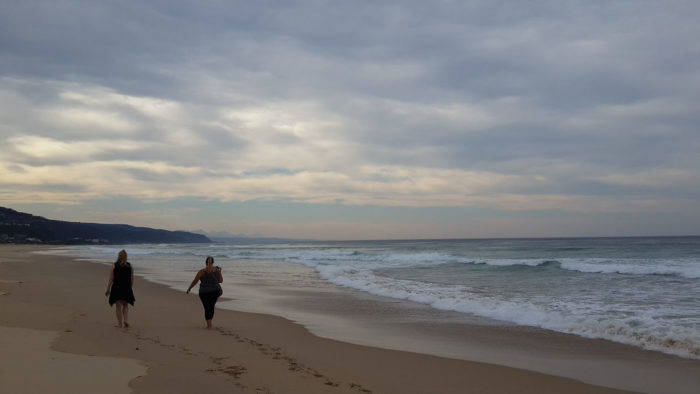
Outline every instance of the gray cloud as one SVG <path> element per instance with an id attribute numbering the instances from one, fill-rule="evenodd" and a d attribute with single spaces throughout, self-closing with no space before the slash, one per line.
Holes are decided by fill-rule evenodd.
<path id="1" fill-rule="evenodd" d="M 696 171 L 700 166 L 700 50 L 697 2 L 555 1 L 534 3 L 511 1 L 370 1 L 348 2 L 187 1 L 91 2 L 68 1 L 4 2 L 0 7 L 0 171 L 8 200 L 21 200 L 46 182 L 42 200 L 100 196 L 109 193 L 103 176 L 118 178 L 121 189 L 139 199 L 158 195 L 202 198 L 201 190 L 213 190 L 212 198 L 223 200 L 276 199 L 354 204 L 490 207 L 494 209 L 568 209 L 583 198 L 599 198 L 592 210 L 614 209 L 638 198 L 641 211 L 657 205 L 699 206 Z M 538 203 L 524 204 L 524 196 L 542 196 Z"/>

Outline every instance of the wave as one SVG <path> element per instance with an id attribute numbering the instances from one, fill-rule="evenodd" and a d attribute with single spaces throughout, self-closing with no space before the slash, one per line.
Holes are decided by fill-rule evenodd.
<path id="1" fill-rule="evenodd" d="M 419 266 L 434 267 L 446 264 L 481 265 L 497 267 L 510 267 L 517 266 L 537 268 L 557 267 L 564 270 L 585 273 L 634 275 L 659 275 L 695 279 L 700 279 L 700 260 L 691 258 L 679 259 L 599 258 L 592 257 L 580 258 L 565 257 L 531 258 L 507 258 L 477 257 L 439 251 L 408 252 L 395 249 L 379 249 L 330 246 L 285 244 L 261 245 L 249 245 L 210 244 L 188 247 L 161 245 L 150 246 L 138 245 L 129 245 L 127 250 L 130 256 L 190 256 L 194 258 L 203 258 L 210 255 L 219 258 L 257 260 L 274 260 L 305 264 L 310 263 L 335 263 L 365 269 L 384 269 Z M 83 246 L 60 248 L 69 252 L 88 248 L 90 252 L 105 256 L 109 261 L 125 246 Z"/>
<path id="2" fill-rule="evenodd" d="M 582 259 L 564 258 L 562 259 L 483 259 L 464 262 L 462 264 L 477 264 L 498 267 L 523 266 L 528 267 L 557 267 L 565 270 L 586 273 L 613 274 L 640 275 L 653 275 L 674 276 L 691 279 L 700 279 L 700 260 L 692 259 L 668 259 L 660 261 L 654 260 L 589 258 Z"/>
<path id="3" fill-rule="evenodd" d="M 700 359 L 700 341 L 696 330 L 685 326 L 664 324 L 652 316 L 631 313 L 625 318 L 619 318 L 599 313 L 606 310 L 607 306 L 591 304 L 591 300 L 576 303 L 549 300 L 539 303 L 535 302 L 529 297 L 507 299 L 477 288 L 461 285 L 450 285 L 391 278 L 377 275 L 369 270 L 352 270 L 332 265 L 311 265 L 322 278 L 334 284 L 359 290 L 375 295 L 425 304 L 437 309 L 465 313 L 527 326 L 531 326 L 590 338 L 605 339 L 688 358 Z"/>
<path id="4" fill-rule="evenodd" d="M 667 275 L 693 279 L 700 279 L 700 260 L 694 259 L 674 259 L 654 260 L 632 259 L 578 258 L 530 258 L 516 259 L 474 258 L 436 252 L 405 254 L 400 253 L 370 254 L 354 251 L 327 250 L 288 255 L 283 254 L 276 257 L 289 261 L 299 262 L 308 261 L 341 262 L 364 267 L 384 268 L 422 266 L 436 266 L 446 264 L 484 265 L 496 267 L 510 267 L 514 266 L 535 267 L 557 267 L 565 270 L 586 273 L 640 275 Z"/>
<path id="5" fill-rule="evenodd" d="M 668 259 L 660 261 L 652 260 L 587 258 L 583 259 L 563 258 L 565 259 L 531 259 L 525 260 L 513 259 L 503 260 L 499 259 L 493 260 L 478 260 L 464 263 L 468 264 L 479 264 L 500 267 L 515 266 L 538 267 L 557 267 L 565 270 L 585 273 L 639 275 L 650 275 L 675 276 L 690 279 L 700 279 L 700 261 L 695 259 Z"/>
<path id="6" fill-rule="evenodd" d="M 587 273 L 617 274 L 640 275 L 664 275 L 675 276 L 692 279 L 696 279 L 700 278 L 700 261 L 693 259 L 682 259 L 664 260 L 663 262 L 644 260 L 631 259 L 623 260 L 597 259 L 563 259 L 560 261 L 562 269 Z"/>
<path id="7" fill-rule="evenodd" d="M 497 267 L 523 266 L 530 267 L 550 267 L 555 266 L 565 270 L 587 273 L 641 275 L 669 275 L 692 279 L 700 279 L 700 259 L 657 259 L 653 260 L 633 259 L 579 258 L 477 258 L 439 252 L 401 253 L 392 252 L 372 253 L 348 249 L 336 249 L 332 248 L 324 250 L 277 250 L 273 253 L 257 251 L 255 256 L 251 255 L 246 257 L 279 259 L 292 262 L 340 262 L 366 268 L 372 267 L 376 269 L 397 267 L 426 266 L 435 266 L 447 264 L 485 265 Z"/>

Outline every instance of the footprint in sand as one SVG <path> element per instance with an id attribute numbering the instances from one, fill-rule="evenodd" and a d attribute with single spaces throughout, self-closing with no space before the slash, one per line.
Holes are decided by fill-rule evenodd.
<path id="1" fill-rule="evenodd" d="M 210 358 L 211 362 L 218 366 L 218 368 L 212 368 L 205 370 L 208 372 L 221 372 L 232 376 L 236 379 L 240 378 L 241 375 L 247 371 L 247 368 L 241 365 L 224 365 L 224 362 L 231 357 L 215 357 L 211 356 Z"/>
<path id="2" fill-rule="evenodd" d="M 360 385 L 355 383 L 350 383 L 350 387 L 351 389 L 355 389 L 363 393 L 371 394 L 372 392 L 372 391 L 367 389 Z"/>
<path id="3" fill-rule="evenodd" d="M 317 379 L 323 379 L 325 385 L 333 387 L 339 387 L 341 383 L 330 379 L 318 371 L 302 364 L 292 357 L 284 355 L 281 347 L 268 346 L 253 339 L 242 337 L 234 332 L 217 327 L 216 329 L 220 334 L 233 337 L 238 342 L 244 342 L 256 347 L 258 351 L 274 360 L 282 360 L 288 363 L 288 371 L 305 373 L 310 375 Z M 239 366 L 220 367 L 216 371 L 227 373 L 237 377 L 245 371 L 245 367 Z M 350 387 L 363 393 L 371 393 L 371 391 L 355 383 L 350 383 Z M 212 357 L 212 362 L 221 366 L 226 357 L 218 358 Z M 244 368 L 242 371 L 236 367 Z M 212 369 L 207 371 L 215 371 Z"/>
<path id="4" fill-rule="evenodd" d="M 243 366 L 239 365 L 236 365 L 232 366 L 227 366 L 219 368 L 218 371 L 229 375 L 235 377 L 233 378 L 237 379 L 247 371 L 247 368 Z"/>
<path id="5" fill-rule="evenodd" d="M 0 283 L 11 284 L 20 284 L 24 283 L 22 281 L 12 280 L 6 280 L 0 279 Z M 0 291 L 0 296 L 10 295 L 11 293 L 12 292 Z"/>

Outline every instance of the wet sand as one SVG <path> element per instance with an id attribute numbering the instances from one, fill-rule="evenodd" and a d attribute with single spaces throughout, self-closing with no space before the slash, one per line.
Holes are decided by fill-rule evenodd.
<path id="1" fill-rule="evenodd" d="M 13 372 L 21 378 L 7 383 L 7 392 L 22 392 L 17 382 L 32 379 L 36 369 L 59 353 L 118 363 L 113 365 L 94 363 L 93 367 L 103 372 L 98 378 L 101 387 L 123 387 L 126 381 L 134 393 L 190 393 L 205 390 L 210 393 L 569 393 L 621 393 L 625 391 L 588 384 L 572 379 L 503 366 L 353 344 L 315 336 L 302 326 L 280 317 L 254 313 L 217 310 L 213 330 L 205 330 L 202 307 L 197 297 L 137 278 L 134 287 L 137 305 L 129 311 L 131 327 L 127 329 L 114 327 L 114 310 L 108 306 L 104 293 L 108 277 L 108 267 L 59 256 L 38 255 L 30 252 L 43 247 L 2 245 L 0 251 L 0 328 L 18 342 L 27 340 L 44 351 L 12 353 L 25 367 Z M 70 379 L 52 381 L 46 392 L 71 392 L 66 383 L 85 374 L 67 359 L 58 362 L 66 368 L 65 376 Z M 503 341 L 525 342 L 534 337 L 520 331 L 514 336 L 496 331 L 492 335 L 500 336 Z M 489 327 L 474 327 L 475 332 L 488 333 Z M 601 357 L 595 356 L 589 362 L 598 362 Z"/>
<path id="2" fill-rule="evenodd" d="M 339 288 L 331 285 L 308 288 L 281 288 L 274 286 L 258 286 L 247 279 L 227 288 L 236 299 L 220 305 L 235 308 L 243 306 L 248 311 L 259 311 L 301 322 L 315 335 L 357 344 L 506 366 L 571 378 L 591 384 L 653 394 L 695 394 L 700 386 L 700 360 L 692 360 L 606 340 L 593 339 L 531 327 L 527 327 L 450 311 L 440 311 L 433 308 L 405 301 L 370 295 L 353 289 Z"/>

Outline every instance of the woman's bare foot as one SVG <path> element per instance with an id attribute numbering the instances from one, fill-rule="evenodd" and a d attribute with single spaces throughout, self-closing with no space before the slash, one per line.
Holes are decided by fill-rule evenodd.
<path id="1" fill-rule="evenodd" d="M 129 328 L 129 326 L 128 322 L 125 321 L 124 323 L 124 327 L 127 328 Z"/>

